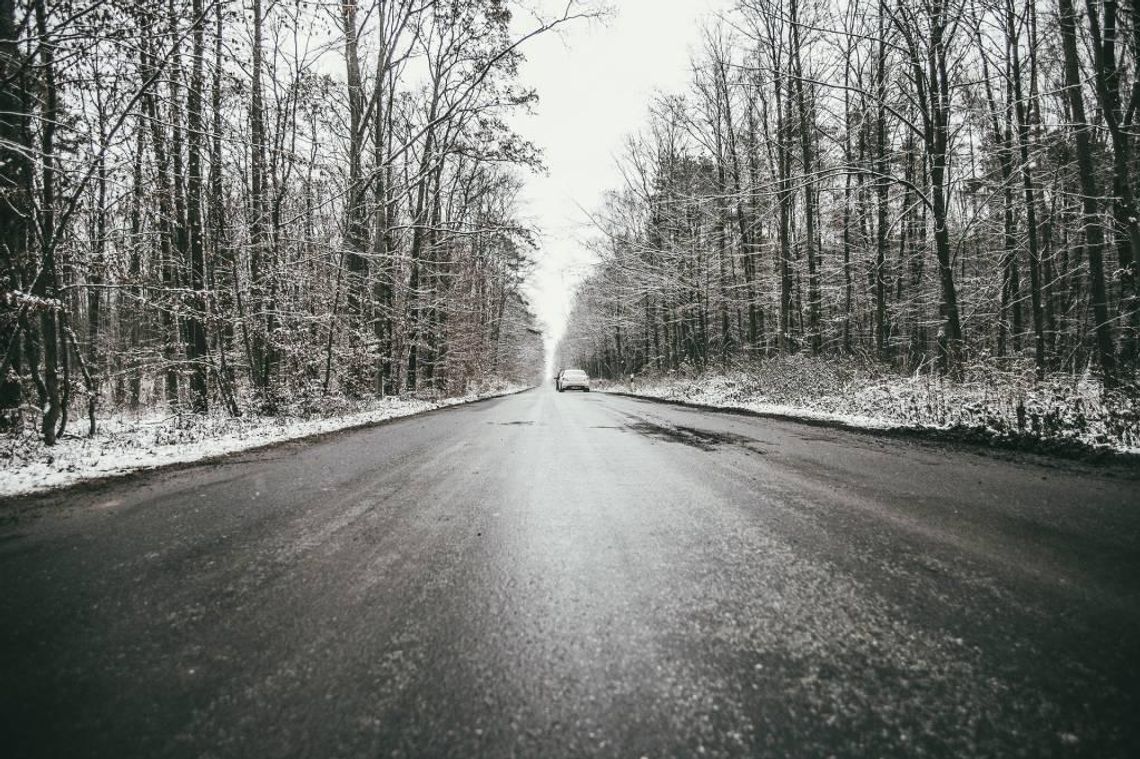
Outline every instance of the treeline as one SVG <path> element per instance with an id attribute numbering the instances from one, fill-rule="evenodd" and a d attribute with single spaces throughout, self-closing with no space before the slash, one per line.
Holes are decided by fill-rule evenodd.
<path id="1" fill-rule="evenodd" d="M 416 392 L 461 393 L 470 381 L 493 377 L 527 379 L 542 363 L 541 338 L 520 289 L 535 243 L 517 215 L 518 168 L 539 166 L 539 154 L 506 126 L 507 115 L 536 97 L 516 82 L 522 41 L 569 20 L 565 15 L 517 32 L 503 0 L 348 0 L 331 4 L 295 0 L 0 0 L 0 351 L 0 425 L 11 431 L 35 420 L 49 445 L 63 430 L 73 407 L 85 408 L 93 431 L 98 410 L 162 405 L 190 411 L 268 412 L 329 393 L 351 397 Z"/>
<path id="2" fill-rule="evenodd" d="M 971 364 L 1032 366 L 1037 375 L 1094 368 L 1110 386 L 1135 376 L 1140 325 L 1135 271 L 1140 249 L 1134 138 L 1140 97 L 1140 12 L 1136 3 L 1059 0 L 885 0 L 867 3 L 826 0 L 741 0 L 730 14 L 707 26 L 687 93 L 659 97 L 641 134 L 631 140 L 623 162 L 626 183 L 597 215 L 599 268 L 581 285 L 561 351 L 563 360 L 611 377 L 649 369 L 703 368 L 773 354 L 857 355 L 908 370 L 931 366 L 952 374 Z"/>

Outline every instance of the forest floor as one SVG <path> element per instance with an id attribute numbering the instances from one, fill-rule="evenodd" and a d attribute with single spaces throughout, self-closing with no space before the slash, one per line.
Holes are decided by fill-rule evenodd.
<path id="1" fill-rule="evenodd" d="M 1091 375 L 1056 374 L 1037 381 L 1030 366 L 1017 371 L 974 366 L 958 381 L 922 372 L 902 377 L 889 369 L 856 361 L 792 356 L 701 373 L 670 372 L 639 375 L 631 382 L 598 382 L 598 389 L 716 408 L 739 409 L 763 415 L 793 418 L 853 428 L 928 432 L 953 439 L 1088 458 L 1115 454 L 1140 455 L 1140 400 L 1135 389 L 1106 393 L 1100 381 Z"/>
<path id="2" fill-rule="evenodd" d="M 0 436 L 0 498 L 17 496 L 168 465 L 193 462 L 278 443 L 373 424 L 400 417 L 522 391 L 526 386 L 506 383 L 490 383 L 464 396 L 434 399 L 395 397 L 357 401 L 333 399 L 314 407 L 293 409 L 271 416 L 246 415 L 234 418 L 221 412 L 205 415 L 146 412 L 119 414 L 99 419 L 95 436 L 86 435 L 87 419 L 74 417 L 68 432 L 52 448 L 44 445 L 40 436 L 30 429 L 16 435 Z"/>

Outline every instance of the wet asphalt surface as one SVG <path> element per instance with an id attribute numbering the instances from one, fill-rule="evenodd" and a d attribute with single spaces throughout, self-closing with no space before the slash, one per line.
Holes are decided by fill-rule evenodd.
<path id="1" fill-rule="evenodd" d="M 593 394 L 560 394 L 546 388 L 361 430 L 0 506 L 0 753 L 7 757 L 768 756 L 1139 756 L 1140 747 L 1140 482 L 1132 471 L 923 443 Z"/>

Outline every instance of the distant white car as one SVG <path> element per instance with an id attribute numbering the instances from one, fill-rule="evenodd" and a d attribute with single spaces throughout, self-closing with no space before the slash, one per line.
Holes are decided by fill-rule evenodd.
<path id="1" fill-rule="evenodd" d="M 589 393 L 590 389 L 590 380 L 587 374 L 583 370 L 577 369 L 568 369 L 561 372 L 558 377 L 557 384 L 557 388 L 559 392 L 563 392 L 568 389 L 579 389 Z"/>

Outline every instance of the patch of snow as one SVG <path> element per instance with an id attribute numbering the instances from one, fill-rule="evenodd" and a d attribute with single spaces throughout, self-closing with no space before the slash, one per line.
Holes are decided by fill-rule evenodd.
<path id="1" fill-rule="evenodd" d="M 318 418 L 303 418 L 295 416 L 245 417 L 146 414 L 140 416 L 122 415 L 100 420 L 96 434 L 92 437 L 69 434 L 49 448 L 31 431 L 0 439 L 0 497 L 13 497 L 68 486 L 86 480 L 121 475 L 141 470 L 196 461 L 268 445 L 375 423 L 423 412 L 517 392 L 526 388 L 521 385 L 509 385 L 464 396 L 432 400 L 392 397 L 362 403 L 347 412 Z M 87 420 L 75 420 L 74 426 L 85 425 Z"/>
<path id="2" fill-rule="evenodd" d="M 958 382 L 935 375 L 898 376 L 855 364 L 798 356 L 771 359 L 744 368 L 693 375 L 673 371 L 634 378 L 634 383 L 597 383 L 598 389 L 707 406 L 821 421 L 865 429 L 905 428 L 942 430 L 955 429 L 981 430 L 996 437 L 1019 437 L 1080 444 L 1134 454 L 1140 453 L 1140 407 L 1134 394 L 1106 392 L 1099 382 L 1087 376 L 1062 375 L 1039 381 L 1023 372 L 985 370 Z"/>

